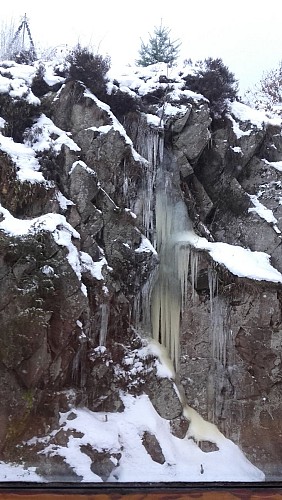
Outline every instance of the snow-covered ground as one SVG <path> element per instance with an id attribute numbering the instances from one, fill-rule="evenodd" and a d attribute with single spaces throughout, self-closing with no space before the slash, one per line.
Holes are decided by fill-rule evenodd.
<path id="1" fill-rule="evenodd" d="M 45 453 L 59 455 L 71 466 L 78 475 L 83 477 L 83 482 L 102 482 L 101 478 L 91 470 L 91 458 L 80 450 L 82 445 L 89 445 L 99 451 L 113 453 L 122 453 L 118 464 L 113 456 L 112 461 L 116 466 L 108 479 L 109 482 L 181 482 L 214 481 L 264 481 L 264 474 L 249 462 L 237 446 L 232 442 L 224 437 L 213 425 L 206 422 L 193 410 L 187 407 L 186 412 L 187 416 L 191 421 L 191 428 L 188 436 L 183 439 L 179 439 L 171 434 L 169 421 L 160 417 L 153 407 L 147 395 L 135 397 L 123 394 L 122 398 L 125 408 L 122 413 L 115 413 L 93 412 L 86 408 L 77 408 L 61 414 L 60 423 L 60 428 L 66 431 L 76 432 L 80 437 L 70 436 L 67 446 L 48 445 L 48 440 L 54 433 L 46 439 Z M 43 481 L 33 469 L 25 469 L 21 466 L 9 465 L 0 462 L 0 480 L 5 481 Z M 142 443 L 142 438 L 145 432 L 155 435 L 160 445 L 165 460 L 163 464 L 155 462 L 148 453 Z M 219 450 L 210 452 L 203 452 L 193 438 L 194 434 L 196 439 L 202 438 L 209 439 L 216 444 Z M 36 437 L 29 441 L 31 445 L 36 442 Z"/>

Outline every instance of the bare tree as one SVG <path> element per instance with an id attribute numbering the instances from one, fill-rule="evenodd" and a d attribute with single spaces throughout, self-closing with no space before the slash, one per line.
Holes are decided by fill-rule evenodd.
<path id="1" fill-rule="evenodd" d="M 16 32 L 16 26 L 15 21 L 16 20 L 12 19 L 9 21 L 2 21 L 1 25 L 0 26 L 0 56 L 1 60 L 10 59 L 11 59 L 15 49 L 19 51 L 19 47 L 15 46 L 12 49 L 12 42 Z M 19 46 L 19 41 L 18 40 L 18 44 Z"/>
<path id="2" fill-rule="evenodd" d="M 282 60 L 278 67 L 269 71 L 264 73 L 261 79 L 254 87 L 247 90 L 244 96 L 244 102 L 258 109 L 263 109 L 270 113 L 277 112 L 281 113 L 282 105 Z"/>
<path id="3" fill-rule="evenodd" d="M 36 58 L 36 53 L 26 13 L 21 20 L 17 28 L 16 27 L 15 20 L 13 19 L 2 24 L 0 28 L 0 59 L 5 59 L 20 60 L 17 62 L 33 62 Z"/>

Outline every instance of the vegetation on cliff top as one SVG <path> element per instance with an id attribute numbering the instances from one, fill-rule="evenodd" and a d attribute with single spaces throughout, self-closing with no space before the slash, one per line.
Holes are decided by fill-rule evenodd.
<path id="1" fill-rule="evenodd" d="M 149 34 L 149 40 L 146 45 L 141 39 L 141 46 L 139 52 L 139 59 L 135 62 L 139 66 L 146 66 L 160 62 L 164 62 L 170 66 L 175 63 L 179 53 L 179 48 L 181 44 L 178 40 L 172 41 L 170 37 L 170 29 L 162 25 L 162 22 L 159 27 L 154 27 L 154 35 Z"/>

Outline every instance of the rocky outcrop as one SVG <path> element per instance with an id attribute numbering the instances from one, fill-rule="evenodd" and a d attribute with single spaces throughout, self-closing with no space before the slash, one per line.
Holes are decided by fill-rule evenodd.
<path id="1" fill-rule="evenodd" d="M 187 90 L 181 93 L 181 77 L 168 86 L 154 77 L 154 84 L 161 89 L 165 100 L 152 105 L 140 83 L 126 90 L 135 93 L 135 107 L 121 116 L 124 128 L 107 105 L 90 93 L 81 82 L 67 81 L 60 89 L 41 96 L 44 115 L 37 113 L 34 124 L 25 131 L 23 149 L 17 156 L 18 143 L 2 141 L 0 160 L 0 363 L 1 379 L 0 444 L 4 460 L 13 459 L 16 444 L 27 464 L 34 465 L 47 446 L 66 447 L 78 431 L 62 427 L 58 415 L 65 411 L 69 420 L 76 417 L 71 408 L 84 407 L 101 413 L 124 411 L 123 393 L 148 396 L 158 414 L 170 422 L 172 434 L 184 439 L 190 423 L 183 415 L 183 407 L 187 402 L 241 447 L 250 459 L 271 477 L 279 474 L 279 415 L 281 411 L 281 361 L 282 351 L 281 284 L 236 276 L 203 248 L 188 254 L 193 266 L 187 266 L 187 254 L 182 253 L 181 266 L 170 259 L 170 249 L 158 248 L 158 255 L 153 245 L 162 240 L 165 230 L 183 231 L 183 206 L 195 234 L 209 243 L 221 242 L 269 254 L 273 266 L 281 273 L 281 181 L 282 141 L 280 127 L 272 122 L 246 118 L 248 110 L 240 103 L 230 104 L 229 114 L 222 120 L 211 120 L 208 100 Z M 160 289 L 176 291 L 175 296 L 164 303 L 175 306 L 173 320 L 180 321 L 179 352 L 176 376 L 159 373 L 159 364 L 168 362 L 147 347 L 151 326 L 151 299 L 156 282 Z M 122 458 L 122 445 L 115 450 L 99 449 L 81 440 L 81 451 L 91 462 L 91 470 L 104 481 L 112 477 Z M 38 468 L 46 478 L 56 477 L 56 463 L 63 476 L 70 473 L 76 481 L 82 478 L 50 453 Z M 165 464 L 165 454 L 153 433 L 143 431 L 142 445 L 155 463 Z M 205 438 L 199 446 L 209 451 L 217 448 Z M 23 152 L 29 159 L 30 173 L 19 160 Z M 172 287 L 166 267 L 176 271 Z M 178 279 L 185 296 L 179 298 Z M 161 190 L 169 194 L 164 205 Z M 177 220 L 170 222 L 170 213 L 177 214 Z M 164 254 L 166 259 L 163 268 L 160 261 Z M 180 211 L 168 212 L 179 205 Z M 158 281 L 158 269 L 163 279 Z"/>
<path id="2" fill-rule="evenodd" d="M 190 285 L 190 295 L 182 317 L 181 335 L 180 376 L 188 401 L 210 421 L 215 422 L 224 433 L 240 445 L 249 458 L 266 472 L 268 478 L 279 477 L 279 457 L 281 453 L 281 444 L 277 438 L 277 412 L 281 411 L 281 398 L 280 394 L 282 341 L 281 332 L 281 285 L 270 284 L 238 278 L 212 264 L 202 252 L 199 257 L 196 295 Z M 191 163 L 194 171 L 182 176 L 182 185 L 188 209 L 200 234 L 214 240 L 237 245 L 270 254 L 273 266 L 281 272 L 281 258 L 280 173 L 278 169 L 281 158 L 277 142 L 277 130 L 271 123 L 255 124 L 237 119 L 237 103 L 235 109 L 223 122 L 213 123 L 211 127 L 211 140 L 197 160 Z M 213 292 L 209 272 L 216 273 L 217 283 Z"/>

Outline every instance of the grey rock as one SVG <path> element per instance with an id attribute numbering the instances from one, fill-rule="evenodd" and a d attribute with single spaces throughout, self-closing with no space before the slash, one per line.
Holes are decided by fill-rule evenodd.
<path id="1" fill-rule="evenodd" d="M 174 419 L 180 416 L 182 412 L 183 408 L 177 393 L 174 382 L 172 380 L 165 378 L 159 378 L 158 377 L 149 379 L 145 387 L 144 386 L 144 391 L 149 397 L 155 409 L 159 414 L 163 418 L 170 420 Z"/>
<path id="2" fill-rule="evenodd" d="M 164 464 L 165 462 L 165 458 L 162 451 L 161 447 L 155 435 L 145 431 L 142 437 L 142 443 L 145 448 L 147 452 L 151 457 L 153 461 L 158 463 L 160 464 Z"/>

